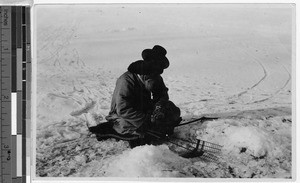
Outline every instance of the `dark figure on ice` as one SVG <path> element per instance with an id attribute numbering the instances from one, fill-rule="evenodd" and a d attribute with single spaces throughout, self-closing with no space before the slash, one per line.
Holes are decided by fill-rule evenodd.
<path id="1" fill-rule="evenodd" d="M 186 158 L 196 157 L 204 155 L 204 151 L 208 149 L 205 155 L 211 160 L 215 160 L 216 156 L 212 153 L 220 151 L 221 146 L 198 139 L 195 143 L 172 136 L 175 127 L 180 126 L 199 121 L 217 119 L 203 117 L 178 125 L 181 121 L 180 110 L 174 103 L 169 100 L 168 89 L 165 85 L 161 75 L 165 69 L 169 67 L 169 61 L 166 56 L 167 52 L 163 47 L 157 45 L 150 49 L 143 50 L 142 55 L 143 60 L 139 60 L 130 64 L 127 71 L 118 78 L 112 98 L 110 114 L 106 117 L 107 122 L 101 123 L 97 126 L 89 127 L 89 131 L 96 135 L 97 140 L 101 141 L 106 139 L 113 138 L 120 140 L 127 140 L 132 148 L 140 145 L 149 144 L 158 144 L 165 141 L 171 142 L 179 147 L 185 147 L 177 144 L 178 140 L 189 144 L 189 146 L 195 149 L 183 148 L 189 151 L 181 155 Z"/>
<path id="2" fill-rule="evenodd" d="M 169 100 L 168 89 L 165 85 L 161 75 L 165 69 L 169 67 L 169 61 L 166 56 L 167 52 L 162 46 L 157 45 L 150 49 L 143 50 L 142 55 L 143 60 L 136 61 L 130 64 L 127 71 L 118 78 L 112 98 L 111 107 L 109 114 L 106 118 L 108 122 L 113 123 L 113 129 L 119 134 L 127 135 L 125 134 L 143 136 L 148 129 L 155 130 L 165 134 L 169 134 L 173 133 L 174 127 L 180 123 L 180 109 L 177 107 Z"/>

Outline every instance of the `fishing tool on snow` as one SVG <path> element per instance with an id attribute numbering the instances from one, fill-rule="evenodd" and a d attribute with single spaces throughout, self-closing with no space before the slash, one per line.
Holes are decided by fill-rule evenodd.
<path id="1" fill-rule="evenodd" d="M 205 141 L 197 138 L 196 141 L 198 142 L 192 142 L 188 140 L 180 139 L 173 136 L 172 138 L 182 141 L 192 144 L 196 145 L 196 147 L 192 150 L 182 155 L 182 156 L 187 158 L 200 157 L 205 160 L 217 162 L 218 160 L 218 156 L 217 156 L 221 151 L 222 146 L 221 145 Z M 193 123 L 198 122 L 202 122 L 210 120 L 215 120 L 219 118 L 215 117 L 208 117 L 202 116 L 202 117 L 183 123 L 180 124 L 175 127 L 177 127 Z"/>
<path id="2" fill-rule="evenodd" d="M 1 82 L 0 87 L 1 102 L 0 113 L 1 122 L 0 126 L 1 136 L 0 134 L 1 142 L 0 158 L 1 160 L 0 182 L 26 182 L 27 178 L 26 173 L 30 168 L 30 164 L 25 164 L 30 156 L 26 153 L 30 137 L 30 108 L 31 92 L 29 92 L 31 87 L 30 83 L 31 81 L 31 42 L 30 19 L 30 6 L 0 6 L 0 42 L 1 46 L 0 51 L 1 69 L 0 78 Z"/>
<path id="3" fill-rule="evenodd" d="M 216 162 L 218 161 L 218 156 L 221 152 L 222 146 L 217 144 L 206 141 L 200 139 L 196 139 L 196 142 L 179 138 L 178 137 L 165 135 L 158 132 L 152 130 L 148 130 L 146 133 L 151 136 L 159 140 L 165 141 L 173 144 L 188 151 L 188 152 L 185 153 L 181 155 L 182 157 L 189 158 L 199 157 L 204 160 Z M 184 144 L 180 144 L 180 142 L 182 143 Z"/>

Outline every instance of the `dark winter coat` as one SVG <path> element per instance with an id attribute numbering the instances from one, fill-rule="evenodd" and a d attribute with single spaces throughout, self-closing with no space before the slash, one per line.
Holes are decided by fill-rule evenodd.
<path id="1" fill-rule="evenodd" d="M 153 110 L 153 101 L 151 97 L 151 91 L 147 90 L 144 83 L 149 83 L 145 85 L 155 85 L 153 79 L 149 78 L 143 78 L 147 81 L 142 81 L 137 74 L 128 71 L 121 75 L 117 80 L 115 89 L 113 95 L 111 105 L 111 109 L 106 119 L 114 123 L 114 128 L 118 133 L 123 134 L 130 134 L 140 128 L 144 124 L 150 122 L 150 116 Z M 164 89 L 158 89 L 161 94 L 156 92 L 155 96 L 155 100 L 159 100 L 158 99 L 162 93 L 164 93 L 164 97 L 168 99 L 167 93 L 167 89 L 164 84 L 158 84 Z M 161 77 L 159 75 L 161 82 L 163 82 Z"/>
<path id="2" fill-rule="evenodd" d="M 118 133 L 123 134 L 131 133 L 138 129 L 142 125 L 144 121 L 146 121 L 147 116 L 147 112 L 152 110 L 151 92 L 147 91 L 140 80 L 137 75 L 130 72 L 126 72 L 118 78 L 114 92 L 112 97 L 111 108 L 109 115 L 105 118 L 109 121 L 114 122 L 114 128 Z"/>

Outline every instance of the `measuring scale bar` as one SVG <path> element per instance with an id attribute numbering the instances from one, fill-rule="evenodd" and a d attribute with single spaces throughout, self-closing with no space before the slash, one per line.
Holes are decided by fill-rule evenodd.
<path id="1" fill-rule="evenodd" d="M 6 183 L 12 182 L 12 178 L 11 171 L 12 165 L 11 161 L 12 157 L 12 152 L 11 119 L 11 63 L 12 59 L 11 54 L 12 47 L 11 42 L 11 7 L 1 7 L 1 55 L 1 182 Z"/>
<path id="2" fill-rule="evenodd" d="M 31 56 L 30 51 L 30 7 L 20 6 L 4 6 L 0 7 L 1 17 L 1 22 L 0 26 L 1 34 L 1 72 L 0 76 L 1 82 L 1 151 L 1 183 L 19 183 L 26 182 L 26 163 L 28 159 L 26 155 L 26 139 L 27 135 L 26 131 L 27 119 L 27 114 L 29 113 L 26 109 L 26 102 L 31 102 L 26 99 L 30 92 L 25 91 L 31 87 L 26 85 L 26 81 L 30 79 L 30 73 L 28 73 L 27 69 L 30 65 Z"/>

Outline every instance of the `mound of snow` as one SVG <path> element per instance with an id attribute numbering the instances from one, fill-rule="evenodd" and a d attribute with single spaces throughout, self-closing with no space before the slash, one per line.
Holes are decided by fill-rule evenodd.
<path id="1" fill-rule="evenodd" d="M 111 162 L 107 170 L 107 176 L 116 177 L 178 177 L 187 176 L 184 174 L 179 170 L 181 170 L 190 163 L 190 161 L 181 157 L 169 150 L 168 146 L 164 145 L 157 146 L 149 145 L 140 146 L 128 151 L 123 152 L 122 154 L 115 158 L 115 160 Z"/>
<path id="2" fill-rule="evenodd" d="M 282 177 L 291 178 L 291 123 L 287 123 L 282 117 L 274 117 L 266 120 L 250 119 L 231 119 L 211 121 L 205 123 L 196 131 L 197 135 L 197 138 L 221 145 L 223 146 L 220 160 L 225 168 L 226 166 L 231 177 L 249 178 L 258 177 Z"/>
<path id="3" fill-rule="evenodd" d="M 224 149 L 228 150 L 229 151 L 234 151 L 238 153 L 245 151 L 249 151 L 253 156 L 257 157 L 261 157 L 267 155 L 268 151 L 272 150 L 271 149 L 272 141 L 268 140 L 271 138 L 266 134 L 265 134 L 263 130 L 256 127 L 235 127 L 235 126 L 225 130 L 225 133 L 228 134 L 228 135 L 224 144 Z"/>
<path id="4" fill-rule="evenodd" d="M 261 157 L 266 156 L 273 157 L 282 155 L 282 151 L 286 149 L 291 139 L 287 135 L 285 131 L 289 131 L 291 127 L 287 126 L 281 126 L 286 130 L 279 133 L 274 133 L 275 130 L 279 132 L 280 128 L 271 128 L 269 123 L 274 123 L 273 126 L 276 126 L 276 121 L 247 120 L 221 120 L 219 121 L 211 122 L 206 124 L 204 128 L 198 130 L 197 132 L 198 138 L 219 144 L 223 146 L 223 153 L 234 154 L 236 155 L 244 152 L 252 156 L 257 157 Z M 278 119 L 277 121 L 282 121 Z"/>

